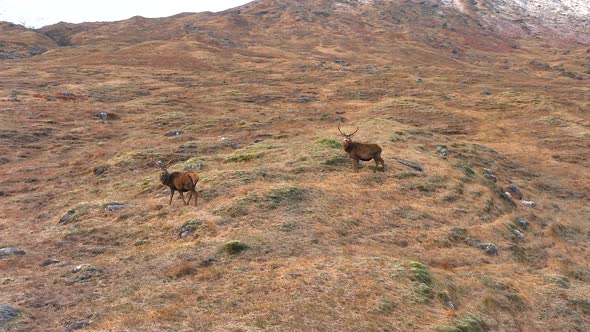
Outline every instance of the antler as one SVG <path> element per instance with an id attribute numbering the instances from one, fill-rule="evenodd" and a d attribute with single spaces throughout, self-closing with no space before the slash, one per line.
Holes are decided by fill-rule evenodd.
<path id="1" fill-rule="evenodd" d="M 339 131 L 342 135 L 346 136 L 346 134 L 341 131 L 340 127 L 340 123 L 339 121 L 338 128 Z"/>
<path id="2" fill-rule="evenodd" d="M 359 128 L 357 125 L 357 129 L 352 133 L 347 136 L 351 136 L 354 135 L 357 131 L 358 133 Z"/>
<path id="3" fill-rule="evenodd" d="M 160 160 L 154 162 L 154 166 L 155 164 L 158 168 L 163 169 L 167 168 L 168 164 L 165 164 Z"/>

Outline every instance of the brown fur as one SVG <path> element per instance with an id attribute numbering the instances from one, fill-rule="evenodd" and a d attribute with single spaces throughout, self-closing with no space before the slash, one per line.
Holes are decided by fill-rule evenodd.
<path id="1" fill-rule="evenodd" d="M 199 180 L 198 174 L 194 172 L 175 172 L 169 173 L 167 168 L 171 161 L 165 164 L 160 161 L 155 163 L 161 170 L 160 179 L 161 183 L 169 187 L 171 192 L 169 204 L 170 206 L 175 192 L 178 190 L 185 205 L 189 205 L 190 201 L 193 196 L 195 197 L 194 205 L 196 208 L 198 198 L 196 190 L 196 186 Z M 185 201 L 184 192 L 189 192 L 188 201 Z"/>
<path id="2" fill-rule="evenodd" d="M 357 127 L 357 130 L 351 134 L 347 134 L 341 131 L 339 124 L 338 129 L 344 138 L 343 146 L 346 153 L 347 152 L 352 160 L 352 166 L 354 172 L 358 172 L 359 161 L 367 161 L 374 160 L 376 165 L 374 171 L 375 173 L 379 165 L 381 165 L 381 171 L 384 171 L 385 168 L 384 161 L 381 156 L 382 151 L 382 147 L 378 144 L 365 143 L 353 142 L 351 137 L 358 131 Z"/>

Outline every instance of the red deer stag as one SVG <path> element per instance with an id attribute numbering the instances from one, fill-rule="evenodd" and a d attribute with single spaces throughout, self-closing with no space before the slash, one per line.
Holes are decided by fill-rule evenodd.
<path id="1" fill-rule="evenodd" d="M 161 161 L 159 161 L 154 164 L 161 170 L 160 179 L 161 183 L 169 187 L 171 192 L 169 205 L 171 205 L 175 191 L 179 191 L 182 199 L 185 205 L 189 205 L 191 199 L 194 195 L 194 206 L 197 207 L 197 193 L 195 189 L 199 178 L 198 174 L 194 172 L 175 172 L 169 173 L 167 169 L 171 161 L 169 161 L 165 164 Z M 188 192 L 190 193 L 187 201 L 186 202 L 183 193 Z"/>
<path id="2" fill-rule="evenodd" d="M 339 123 L 338 129 L 341 134 L 344 138 L 344 144 L 343 142 L 344 151 L 347 152 L 352 160 L 352 165 L 354 172 L 358 172 L 359 160 L 366 161 L 374 160 L 376 165 L 374 171 L 375 173 L 380 163 L 382 172 L 385 168 L 384 161 L 381 156 L 382 148 L 379 144 L 371 144 L 355 142 L 352 141 L 352 136 L 358 132 L 359 128 L 357 127 L 356 131 L 350 134 L 347 134 L 341 131 Z"/>

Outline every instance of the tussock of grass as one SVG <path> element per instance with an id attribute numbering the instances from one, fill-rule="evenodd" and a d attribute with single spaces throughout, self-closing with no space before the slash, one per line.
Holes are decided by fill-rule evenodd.
<path id="1" fill-rule="evenodd" d="M 567 299 L 569 302 L 582 310 L 586 314 L 590 313 L 590 300 L 585 298 L 575 297 L 571 297 Z"/>
<path id="2" fill-rule="evenodd" d="M 254 160 L 260 158 L 264 154 L 260 153 L 249 153 L 247 154 L 241 154 L 230 156 L 224 160 L 228 163 L 235 163 L 246 162 Z"/>
<path id="3" fill-rule="evenodd" d="M 236 255 L 249 248 L 249 246 L 237 240 L 233 240 L 224 244 L 222 248 L 222 251 L 227 253 L 231 255 Z"/>
<path id="4" fill-rule="evenodd" d="M 442 326 L 437 329 L 438 331 L 443 332 L 483 332 L 488 330 L 485 323 L 481 318 L 474 314 L 470 313 L 465 313 L 459 317 L 454 321 L 452 325 Z"/>
<path id="5" fill-rule="evenodd" d="M 320 139 L 318 142 L 318 144 L 331 148 L 337 149 L 341 149 L 342 148 L 342 144 L 338 141 L 333 139 Z"/>
<path id="6" fill-rule="evenodd" d="M 290 204 L 298 202 L 303 201 L 305 197 L 305 192 L 303 189 L 296 187 L 287 187 L 283 188 L 276 188 L 272 189 L 264 195 L 262 204 L 264 208 L 270 209 L 274 209 L 283 204 Z"/>
<path id="7" fill-rule="evenodd" d="M 169 278 L 181 278 L 190 275 L 194 274 L 197 270 L 197 268 L 193 265 L 189 263 L 181 263 L 170 268 L 166 274 Z"/>
<path id="8" fill-rule="evenodd" d="M 412 274 L 411 279 L 418 282 L 428 285 L 432 285 L 432 277 L 427 267 L 425 266 L 421 263 L 412 261 L 408 264 L 410 265 Z"/>
<path id="9" fill-rule="evenodd" d="M 397 308 L 397 305 L 391 298 L 387 297 L 382 297 L 375 306 L 373 310 L 375 313 L 382 314 L 388 314 L 390 313 Z"/>

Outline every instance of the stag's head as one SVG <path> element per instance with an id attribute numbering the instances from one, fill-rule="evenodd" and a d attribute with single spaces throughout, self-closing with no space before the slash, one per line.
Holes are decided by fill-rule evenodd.
<path id="1" fill-rule="evenodd" d="M 357 128 L 353 133 L 349 134 L 344 133 L 340 128 L 340 124 L 339 122 L 338 129 L 339 131 L 343 137 L 343 139 L 345 143 L 349 143 L 352 142 L 352 136 L 356 134 L 356 131 L 357 133 L 359 129 L 357 126 Z"/>
<path id="2" fill-rule="evenodd" d="M 154 162 L 154 164 L 161 172 L 161 173 L 160 177 L 162 181 L 168 176 L 168 172 L 167 167 L 170 165 L 171 161 L 171 160 L 165 163 L 160 160 Z"/>

